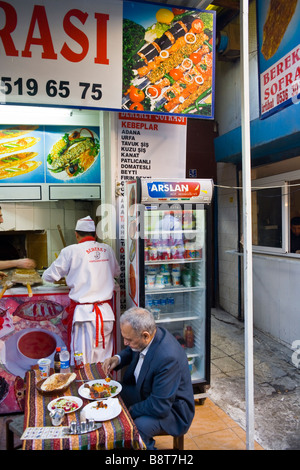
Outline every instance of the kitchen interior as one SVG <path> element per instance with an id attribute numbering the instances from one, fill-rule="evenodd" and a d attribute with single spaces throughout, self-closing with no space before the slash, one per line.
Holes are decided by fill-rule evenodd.
<path id="1" fill-rule="evenodd" d="M 36 135 L 41 137 L 40 142 L 32 148 L 35 152 L 35 160 L 41 159 L 45 162 L 40 175 L 34 179 L 32 172 L 22 178 L 2 178 L 0 186 L 0 204 L 4 221 L 0 226 L 0 260 L 8 260 L 29 257 L 36 261 L 36 270 L 9 269 L 5 271 L 9 276 L 2 281 L 0 297 L 0 413 L 18 412 L 22 405 L 19 401 L 23 393 L 23 385 L 15 382 L 16 377 L 23 379 L 29 364 L 18 346 L 20 338 L 35 331 L 43 332 L 55 338 L 58 347 L 66 343 L 66 332 L 60 321 L 61 312 L 68 304 L 68 288 L 64 279 L 52 284 L 42 280 L 42 273 L 55 259 L 64 247 L 76 243 L 75 234 L 75 227 L 77 219 L 90 215 L 97 223 L 100 219 L 98 212 L 107 190 L 112 185 L 100 183 L 110 181 L 110 177 L 105 177 L 110 168 L 104 165 L 105 152 L 103 134 L 105 119 L 109 120 L 109 114 L 92 110 L 56 108 L 33 106 L 14 106 L 6 105 L 0 107 L 1 130 L 23 126 L 35 129 Z M 54 142 L 65 133 L 93 129 L 99 140 L 99 152 L 96 159 L 97 165 L 93 171 L 95 179 L 87 184 L 80 178 L 69 178 L 63 177 L 50 179 L 45 177 L 46 159 L 49 152 L 46 135 Z M 17 139 L 2 139 L 2 142 L 10 141 L 14 143 Z M 33 365 L 37 359 L 31 359 Z M 97 229 L 97 236 L 101 235 Z"/>
<path id="2" fill-rule="evenodd" d="M 27 257 L 32 258 L 36 261 L 37 270 L 41 271 L 48 267 L 57 256 L 63 247 L 76 242 L 74 232 L 76 221 L 80 218 L 90 214 L 97 222 L 97 209 L 101 202 L 101 185 L 79 185 L 75 184 L 61 185 L 21 185 L 11 184 L 4 180 L 0 188 L 0 199 L 4 222 L 0 226 L 0 258 L 4 260 Z M 1 108 L 0 117 L 3 127 L 17 125 L 69 125 L 72 129 L 75 125 L 81 128 L 89 126 L 102 127 L 102 112 L 91 110 L 18 106 L 6 106 Z M 101 163 L 101 171 L 104 171 L 104 162 L 103 142 L 100 153 Z"/>

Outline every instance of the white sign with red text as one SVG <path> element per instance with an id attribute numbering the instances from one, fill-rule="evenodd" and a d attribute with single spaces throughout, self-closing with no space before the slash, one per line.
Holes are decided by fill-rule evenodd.
<path id="1" fill-rule="evenodd" d="M 140 114 L 136 113 L 119 113 L 118 128 L 118 180 L 121 184 L 120 188 L 122 196 L 124 195 L 124 181 L 133 180 L 137 177 L 156 178 L 185 178 L 187 118 L 183 116 Z M 121 271 L 120 278 L 120 299 L 121 311 L 126 310 L 125 265 L 125 246 L 126 242 L 125 219 L 128 212 L 124 197 L 120 197 L 118 211 L 118 239 L 119 259 Z"/>
<path id="2" fill-rule="evenodd" d="M 43 105 L 109 108 L 120 108 L 120 97 L 122 93 L 122 2 L 118 0 L 90 0 L 86 3 L 79 0 L 71 0 L 67 2 L 59 0 L 10 0 L 0 2 L 0 55 L 1 61 L 0 86 L 0 103 L 16 104 Z"/>
<path id="3" fill-rule="evenodd" d="M 296 98 L 300 91 L 300 44 L 262 73 L 260 77 L 261 101 L 261 115 L 268 113 L 285 102 Z"/>
<path id="4" fill-rule="evenodd" d="M 178 116 L 144 114 L 124 113 L 119 113 L 118 128 L 118 148 L 119 160 L 118 177 L 119 181 L 123 181 L 141 177 L 157 178 L 163 176 L 167 178 L 179 178 L 185 177 L 186 133 L 187 118 Z"/>

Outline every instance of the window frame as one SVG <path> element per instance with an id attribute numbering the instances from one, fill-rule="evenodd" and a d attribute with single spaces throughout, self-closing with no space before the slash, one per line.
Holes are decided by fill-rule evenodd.
<path id="1" fill-rule="evenodd" d="M 289 186 L 290 181 L 300 180 L 300 170 L 296 170 L 294 171 L 288 172 L 252 180 L 251 184 L 252 186 L 252 191 L 258 190 L 261 188 L 266 189 L 269 187 L 281 187 L 281 204 L 282 226 L 282 244 L 280 248 L 271 247 L 256 245 L 252 245 L 252 250 L 254 253 L 287 254 L 293 256 L 299 257 L 300 254 L 291 253 L 289 250 L 290 226 L 290 209 Z"/>

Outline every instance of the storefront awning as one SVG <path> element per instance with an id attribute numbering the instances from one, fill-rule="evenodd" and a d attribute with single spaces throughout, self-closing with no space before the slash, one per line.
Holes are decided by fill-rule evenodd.
<path id="1" fill-rule="evenodd" d="M 294 157 L 300 155 L 300 105 L 294 104 L 265 119 L 256 119 L 252 121 L 250 125 L 251 141 L 251 160 L 252 166 L 275 162 Z M 238 164 L 242 163 L 242 149 L 241 126 L 229 132 L 216 138 L 214 142 L 215 150 L 215 157 L 217 162 L 224 162 Z"/>

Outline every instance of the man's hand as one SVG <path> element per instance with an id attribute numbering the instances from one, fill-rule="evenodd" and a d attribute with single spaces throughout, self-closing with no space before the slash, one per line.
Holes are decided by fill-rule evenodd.
<path id="1" fill-rule="evenodd" d="M 36 264 L 34 260 L 27 258 L 22 258 L 17 261 L 17 268 L 31 269 L 35 268 Z"/>
<path id="2" fill-rule="evenodd" d="M 113 356 L 113 357 L 106 359 L 105 360 L 102 364 L 102 368 L 106 376 L 119 364 L 119 359 L 117 356 Z"/>

